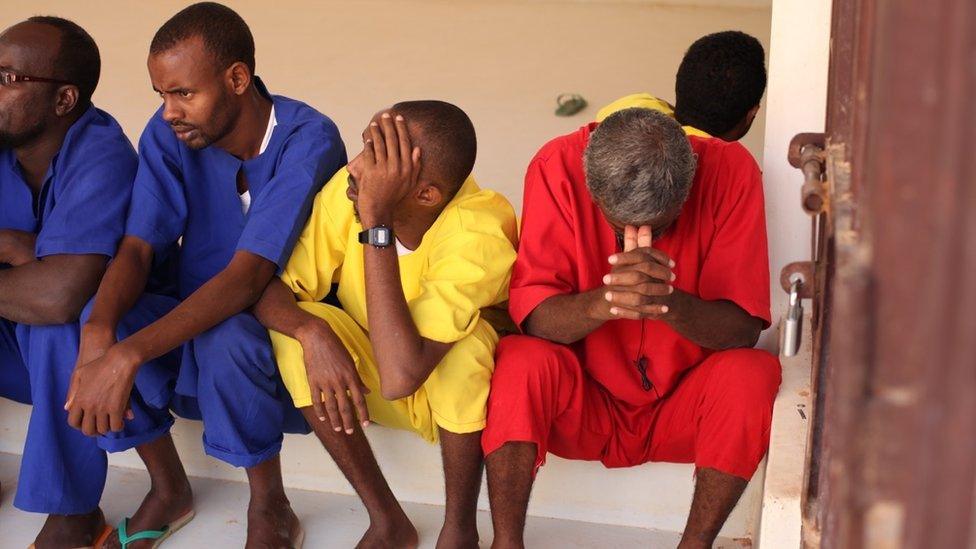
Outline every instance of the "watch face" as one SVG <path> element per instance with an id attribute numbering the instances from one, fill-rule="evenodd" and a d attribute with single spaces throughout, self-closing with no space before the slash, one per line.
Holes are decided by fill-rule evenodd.
<path id="1" fill-rule="evenodd" d="M 380 246 L 388 246 L 390 243 L 390 233 L 389 229 L 383 228 L 377 228 L 374 233 L 375 235 L 375 245 Z"/>

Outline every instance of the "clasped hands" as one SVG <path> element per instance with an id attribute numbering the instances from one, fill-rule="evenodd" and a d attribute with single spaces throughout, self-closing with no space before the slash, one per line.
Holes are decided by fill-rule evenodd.
<path id="1" fill-rule="evenodd" d="M 624 250 L 609 257 L 608 261 L 613 267 L 603 279 L 603 287 L 598 289 L 599 295 L 596 301 L 596 316 L 604 320 L 617 319 L 662 319 L 673 312 L 675 291 L 672 284 L 675 279 L 673 270 L 675 263 L 667 254 L 652 247 L 653 235 L 651 226 L 638 227 L 627 225 L 624 234 Z"/>

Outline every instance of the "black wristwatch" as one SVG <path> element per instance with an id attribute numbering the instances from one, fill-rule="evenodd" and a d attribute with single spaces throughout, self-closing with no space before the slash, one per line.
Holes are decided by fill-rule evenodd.
<path id="1" fill-rule="evenodd" d="M 375 247 L 384 248 L 392 245 L 394 241 L 393 231 L 392 228 L 384 225 L 381 225 L 361 231 L 358 235 L 358 241 L 362 244 L 368 244 Z"/>

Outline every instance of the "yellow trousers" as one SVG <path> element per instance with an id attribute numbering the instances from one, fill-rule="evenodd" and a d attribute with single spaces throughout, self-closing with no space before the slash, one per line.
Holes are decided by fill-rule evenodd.
<path id="1" fill-rule="evenodd" d="M 365 397 L 371 420 L 385 426 L 413 431 L 432 443 L 438 442 L 438 427 L 454 433 L 463 434 L 482 430 L 486 422 L 486 405 L 494 363 L 494 352 L 499 337 L 486 321 L 480 320 L 472 333 L 455 343 L 423 384 L 413 395 L 394 401 L 385 400 L 381 395 L 378 371 L 367 332 L 347 314 L 339 308 L 318 302 L 299 302 L 300 307 L 326 321 L 341 340 L 355 362 L 360 378 L 370 391 Z M 277 332 L 271 331 L 271 339 L 280 372 L 296 406 L 300 408 L 312 406 L 312 397 L 307 378 L 302 347 L 298 341 Z"/>

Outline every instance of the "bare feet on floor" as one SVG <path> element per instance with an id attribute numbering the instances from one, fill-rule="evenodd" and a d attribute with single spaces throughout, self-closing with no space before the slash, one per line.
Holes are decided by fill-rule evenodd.
<path id="1" fill-rule="evenodd" d="M 282 496 L 275 501 L 263 502 L 259 504 L 251 503 L 248 510 L 247 534 L 246 549 L 291 549 L 299 543 L 299 538 L 302 531 L 300 521 L 293 511 L 287 498 Z"/>
<path id="2" fill-rule="evenodd" d="M 105 529 L 105 521 L 101 509 L 96 509 L 90 513 L 78 515 L 49 515 L 44 525 L 35 540 L 34 545 L 37 549 L 92 546 Z"/>
<path id="3" fill-rule="evenodd" d="M 419 544 L 419 536 L 415 528 L 404 515 L 401 520 L 387 525 L 371 524 L 369 528 L 356 546 L 357 549 L 415 549 Z"/>
<path id="4" fill-rule="evenodd" d="M 479 549 L 479 537 L 476 525 L 472 525 L 468 527 L 461 527 L 451 526 L 444 524 L 437 540 L 436 549 Z"/>

